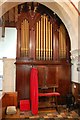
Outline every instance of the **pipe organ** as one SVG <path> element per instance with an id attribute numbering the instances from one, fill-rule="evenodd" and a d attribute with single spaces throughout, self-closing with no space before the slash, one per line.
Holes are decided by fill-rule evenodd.
<path id="1" fill-rule="evenodd" d="M 21 55 L 19 56 L 24 57 L 28 57 L 29 55 L 29 23 L 26 19 L 22 21 L 21 26 L 21 42 L 20 40 L 21 44 L 20 42 L 21 48 L 20 46 Z"/>
<path id="2" fill-rule="evenodd" d="M 16 66 L 16 90 L 18 93 L 18 101 L 21 99 L 30 99 L 30 94 L 29 96 L 30 90 L 30 72 L 32 67 L 36 67 L 38 70 L 38 83 L 39 91 L 41 92 L 45 92 L 54 91 L 55 88 L 61 95 L 58 102 L 61 104 L 63 104 L 66 102 L 65 99 L 66 94 L 70 92 L 71 90 L 71 85 L 70 78 L 71 80 L 70 65 L 71 67 L 70 60 L 70 52 L 69 54 L 70 48 L 70 41 L 67 30 L 66 29 L 64 25 L 58 16 L 51 11 L 51 10 L 44 6 L 40 4 L 34 3 L 25 3 L 25 8 L 23 3 L 22 5 L 21 3 L 21 11 L 19 5 L 19 13 L 17 25 L 17 47 Z M 41 98 L 39 102 L 45 101 L 44 100 L 44 98 Z M 48 101 L 52 100 L 52 98 L 49 100 L 46 99 L 48 104 Z M 45 88 L 46 85 L 46 90 Z"/>
<path id="3" fill-rule="evenodd" d="M 53 38 L 52 40 L 53 35 L 51 34 L 53 33 L 52 22 L 51 24 L 48 18 L 48 15 L 47 17 L 44 13 L 44 15 L 42 15 L 40 20 L 36 23 L 36 59 L 39 60 L 53 60 L 53 40 L 52 42 Z"/>
<path id="4" fill-rule="evenodd" d="M 66 58 L 66 33 L 65 28 L 61 23 L 59 31 L 59 57 L 62 58 Z"/>

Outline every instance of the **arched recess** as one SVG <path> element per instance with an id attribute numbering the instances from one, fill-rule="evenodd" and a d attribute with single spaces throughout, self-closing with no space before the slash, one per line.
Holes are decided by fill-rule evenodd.
<path id="1" fill-rule="evenodd" d="M 22 9 L 21 8 L 22 11 L 20 13 L 17 24 L 18 36 L 17 49 L 16 68 L 16 89 L 18 92 L 19 93 L 18 100 L 26 98 L 27 99 L 31 98 L 30 97 L 29 92 L 30 84 L 29 86 L 30 75 L 30 71 L 32 66 L 37 68 L 39 73 L 39 80 L 38 78 L 39 86 L 39 91 L 42 92 L 51 92 L 56 88 L 61 94 L 61 96 L 66 96 L 67 93 L 71 91 L 71 86 L 70 82 L 71 78 L 70 69 L 70 58 L 69 60 L 70 54 L 69 55 L 70 47 L 70 42 L 68 38 L 69 38 L 63 23 L 62 22 L 57 15 L 43 5 L 41 4 L 37 4 L 36 13 L 34 3 L 31 3 L 26 5 L 30 5 L 29 10 L 27 6 L 27 12 L 22 12 L 26 10 Z M 65 98 L 63 101 L 62 98 L 60 98 L 60 103 L 62 100 L 64 104 L 65 102 Z M 31 46 L 26 46 L 30 43 Z M 63 78 L 63 73 L 66 77 Z M 19 7 L 22 8 L 22 5 Z M 69 88 L 67 91 L 67 87 Z M 24 4 L 23 7 L 24 9 Z M 64 41 L 63 39 L 64 37 Z M 42 75 L 43 73 L 43 77 Z M 25 91 L 26 89 L 26 93 Z"/>
<path id="2" fill-rule="evenodd" d="M 77 44 L 76 46 L 75 42 L 76 44 L 75 39 L 77 39 L 77 35 L 75 30 L 74 27 L 75 27 L 71 18 L 70 14 L 68 13 L 67 12 L 63 5 L 62 5 L 59 3 L 54 3 L 56 4 L 52 3 L 54 4 L 50 3 L 41 3 L 48 7 L 54 11 L 56 11 L 54 12 L 58 14 L 58 15 L 64 23 L 68 31 L 70 37 L 71 43 L 71 49 L 76 48 L 77 48 Z M 62 72 L 61 74 L 63 74 Z M 63 12 L 62 13 L 62 11 L 63 11 Z M 71 11 L 70 10 L 70 12 L 71 12 Z M 72 15 L 72 14 L 71 13 L 71 15 Z M 72 16 L 72 18 L 73 18 L 73 17 Z M 75 33 L 75 34 L 74 35 L 74 33 Z M 57 72 L 57 69 L 56 70 Z"/>

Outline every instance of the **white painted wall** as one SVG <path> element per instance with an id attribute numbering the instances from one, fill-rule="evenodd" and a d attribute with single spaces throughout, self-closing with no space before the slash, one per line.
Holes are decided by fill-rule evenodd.
<path id="1" fill-rule="evenodd" d="M 1 36 L 2 34 L 0 34 L 0 55 L 0 59 L 3 60 L 3 84 L 2 82 L 3 91 L 10 92 L 16 91 L 15 90 L 15 82 L 16 78 L 15 74 L 16 76 L 15 70 L 16 72 L 16 68 L 14 63 L 15 63 L 16 54 L 16 50 L 17 36 L 17 32 L 16 28 L 7 28 L 6 26 L 5 31 L 5 36 L 3 39 Z M 0 33 L 3 33 L 2 32 L 1 28 L 0 27 Z"/>
<path id="2" fill-rule="evenodd" d="M 1 32 L 0 37 L 0 58 L 6 57 L 9 58 L 16 58 L 16 45 L 17 41 L 16 43 L 17 39 L 17 32 L 16 28 L 10 28 L 6 27 L 5 30 L 5 36 L 3 39 L 1 35 L 2 35 L 2 31 L 1 33 L 2 29 L 0 26 L 0 34 Z"/>

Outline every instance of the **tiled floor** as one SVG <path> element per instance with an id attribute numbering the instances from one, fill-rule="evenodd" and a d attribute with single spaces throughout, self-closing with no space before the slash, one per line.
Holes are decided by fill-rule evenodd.
<path id="1" fill-rule="evenodd" d="M 45 109 L 41 109 L 38 111 L 38 115 L 32 115 L 31 111 L 21 111 L 18 109 L 17 108 L 17 113 L 13 115 L 5 115 L 3 119 L 4 120 L 4 119 L 9 120 L 14 120 L 12 119 L 19 120 L 25 120 L 32 119 L 36 120 L 34 119 L 42 120 L 46 119 L 59 120 L 66 120 L 64 119 L 68 120 L 66 119 L 75 120 L 80 120 L 80 116 L 76 113 L 78 112 L 74 110 L 70 111 L 68 111 L 65 107 L 61 108 L 63 107 L 59 107 L 59 113 L 55 110 L 57 109 L 47 109 L 43 110 Z"/>

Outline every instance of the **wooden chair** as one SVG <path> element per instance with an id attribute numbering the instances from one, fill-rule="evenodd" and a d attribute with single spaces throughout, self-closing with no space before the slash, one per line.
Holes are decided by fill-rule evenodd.
<path id="1" fill-rule="evenodd" d="M 30 83 L 30 94 L 31 108 L 32 114 L 36 115 L 37 113 L 38 115 L 38 101 L 39 97 L 43 97 L 41 96 L 46 97 L 54 96 L 55 98 L 55 102 L 57 107 L 57 97 L 60 96 L 60 93 L 56 92 L 46 93 L 38 93 L 38 72 L 37 68 L 32 68 L 31 70 Z"/>

